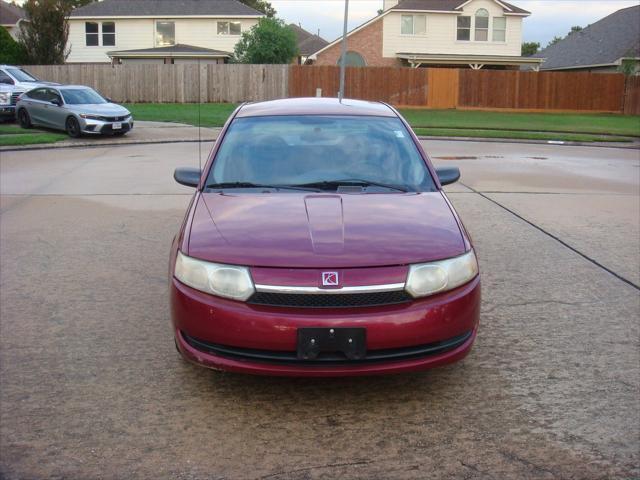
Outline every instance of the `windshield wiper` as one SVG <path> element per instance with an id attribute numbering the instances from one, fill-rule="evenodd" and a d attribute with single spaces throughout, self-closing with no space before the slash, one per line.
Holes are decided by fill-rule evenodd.
<path id="1" fill-rule="evenodd" d="M 343 179 L 339 180 L 335 180 L 314 182 L 295 186 L 299 187 L 311 187 L 327 189 L 328 188 L 337 188 L 341 186 L 360 186 L 364 187 L 373 186 L 395 190 L 401 192 L 408 192 L 409 190 L 405 187 L 377 182 L 369 180 L 359 179 Z"/>
<path id="2" fill-rule="evenodd" d="M 258 184 L 250 182 L 226 182 L 224 183 L 215 183 L 206 185 L 206 189 L 225 189 L 248 188 L 265 188 L 279 190 L 283 189 L 316 192 L 322 191 L 318 188 L 315 188 L 311 186 L 285 185 L 280 185 Z"/>

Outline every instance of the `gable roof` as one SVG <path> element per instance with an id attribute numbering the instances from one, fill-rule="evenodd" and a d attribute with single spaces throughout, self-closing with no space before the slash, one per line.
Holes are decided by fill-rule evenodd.
<path id="1" fill-rule="evenodd" d="M 158 17 L 211 16 L 249 16 L 256 17 L 265 15 L 237 0 L 104 0 L 98 2 L 94 2 L 76 9 L 71 13 L 71 17 L 136 17 L 140 16 L 151 17 Z"/>
<path id="2" fill-rule="evenodd" d="M 142 57 L 146 56 L 169 57 L 177 56 L 210 57 L 230 57 L 232 53 L 223 51 L 194 46 L 185 44 L 177 44 L 172 46 L 127 50 L 111 51 L 107 52 L 107 56 L 114 57 L 138 56 Z"/>
<path id="3" fill-rule="evenodd" d="M 569 34 L 566 38 L 536 54 L 534 57 L 546 58 L 546 62 L 542 65 L 541 70 L 573 68 L 600 65 L 614 65 L 620 58 L 640 58 L 640 6 L 633 6 L 618 11 L 583 29 L 582 31 Z"/>
<path id="4" fill-rule="evenodd" d="M 26 12 L 21 8 L 15 5 L 7 3 L 4 0 L 0 0 L 0 25 L 14 25 L 20 20 L 26 18 Z"/>
<path id="5" fill-rule="evenodd" d="M 303 56 L 308 56 L 326 46 L 329 42 L 319 36 L 309 32 L 295 24 L 290 24 L 289 27 L 292 28 L 296 35 L 299 54 Z"/>
<path id="6" fill-rule="evenodd" d="M 398 4 L 389 10 L 421 10 L 430 11 L 453 12 L 460 12 L 463 6 L 469 2 L 469 0 L 401 0 Z M 503 7 L 505 14 L 526 15 L 530 15 L 530 12 L 501 0 L 493 0 L 499 5 Z"/>

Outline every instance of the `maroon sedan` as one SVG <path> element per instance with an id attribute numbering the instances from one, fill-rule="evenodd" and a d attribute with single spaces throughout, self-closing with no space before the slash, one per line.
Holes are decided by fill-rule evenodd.
<path id="1" fill-rule="evenodd" d="M 215 145 L 204 170 L 181 168 L 174 173 L 179 183 L 197 188 L 182 226 L 172 245 L 170 264 L 171 311 L 177 348 L 186 359 L 210 368 L 244 373 L 301 376 L 334 376 L 380 374 L 422 370 L 460 360 L 470 352 L 479 325 L 480 281 L 476 257 L 469 237 L 441 186 L 458 180 L 460 173 L 455 167 L 435 170 L 407 122 L 387 104 L 335 99 L 292 99 L 242 105 L 232 114 Z"/>

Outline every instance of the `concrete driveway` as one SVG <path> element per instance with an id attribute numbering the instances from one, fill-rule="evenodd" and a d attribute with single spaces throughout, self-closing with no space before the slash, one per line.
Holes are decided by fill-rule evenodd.
<path id="1" fill-rule="evenodd" d="M 190 190 L 173 183 L 171 175 L 177 165 L 197 165 L 198 144 L 176 144 L 0 153 L 0 477 L 8 479 L 47 478 L 313 479 L 318 478 L 408 479 L 441 478 L 596 479 L 640 476 L 640 293 L 640 158 L 637 150 L 425 141 L 436 163 L 460 165 L 463 182 L 450 189 L 450 196 L 477 244 L 483 277 L 482 327 L 473 353 L 462 363 L 420 374 L 375 378 L 313 380 L 261 378 L 211 372 L 181 362 L 174 349 L 167 306 L 167 253 L 190 197 Z"/>

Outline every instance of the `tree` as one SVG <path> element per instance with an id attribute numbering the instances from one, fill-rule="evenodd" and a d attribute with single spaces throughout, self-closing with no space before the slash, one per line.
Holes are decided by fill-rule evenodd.
<path id="1" fill-rule="evenodd" d="M 558 36 L 554 36 L 554 38 L 548 43 L 547 47 L 554 45 L 563 40 L 563 37 Z"/>
<path id="2" fill-rule="evenodd" d="M 570 32 L 568 33 L 569 35 L 573 33 L 582 31 L 583 29 L 583 27 L 579 26 L 572 26 Z"/>
<path id="3" fill-rule="evenodd" d="M 253 8 L 263 13 L 268 17 L 271 18 L 275 16 L 277 12 L 273 7 L 269 1 L 265 0 L 239 0 L 248 6 Z"/>
<path id="4" fill-rule="evenodd" d="M 23 7 L 30 21 L 22 22 L 20 26 L 21 30 L 20 41 L 26 51 L 28 61 L 33 64 L 63 64 L 68 54 L 66 48 L 69 30 L 68 19 L 72 9 L 70 2 L 66 0 L 27 0 Z"/>
<path id="5" fill-rule="evenodd" d="M 524 42 L 523 44 L 522 42 L 521 55 L 527 57 L 537 54 L 539 50 L 541 45 L 537 42 Z"/>
<path id="6" fill-rule="evenodd" d="M 17 42 L 13 38 L 4 27 L 0 26 L 0 64 L 4 64 L 19 65 L 27 63 L 27 57 L 24 48 Z"/>
<path id="7" fill-rule="evenodd" d="M 291 62 L 298 54 L 298 50 L 296 36 L 295 32 L 285 24 L 283 20 L 272 18 L 261 18 L 258 24 L 252 27 L 249 32 L 244 32 L 240 41 L 236 44 L 235 51 L 235 58 L 239 63 L 260 64 L 286 64 Z"/>

